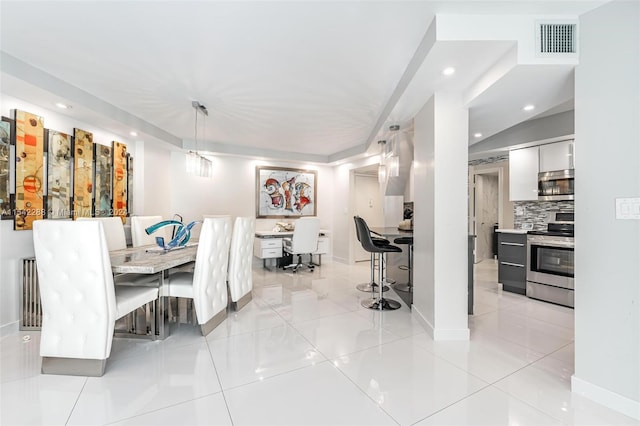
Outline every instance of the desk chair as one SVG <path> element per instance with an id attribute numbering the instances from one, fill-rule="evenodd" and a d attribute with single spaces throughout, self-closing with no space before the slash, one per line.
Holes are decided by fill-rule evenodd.
<path id="1" fill-rule="evenodd" d="M 230 216 L 225 217 L 205 218 L 203 222 L 199 240 L 194 270 L 193 272 L 178 272 L 170 275 L 168 288 L 169 296 L 174 297 L 192 299 L 196 318 L 204 337 L 208 334 L 227 317 L 226 309 L 228 304 L 227 283 L 228 264 L 232 225 Z"/>
<path id="2" fill-rule="evenodd" d="M 401 252 L 402 250 L 398 247 L 390 244 L 386 245 L 376 245 L 373 241 L 370 231 L 365 221 L 359 217 L 355 217 L 356 223 L 360 236 L 363 249 L 371 253 L 377 253 L 379 266 L 378 271 L 379 283 L 384 283 L 385 279 L 382 265 L 384 265 L 384 254 L 391 252 Z M 361 302 L 362 306 L 370 309 L 383 310 L 394 310 L 400 308 L 400 303 L 390 299 L 384 299 L 383 296 L 382 286 L 378 286 L 379 292 L 379 297 L 377 300 L 373 299 L 368 299 Z"/>
<path id="3" fill-rule="evenodd" d="M 151 305 L 158 297 L 158 289 L 154 287 L 114 286 L 106 235 L 101 221 L 72 221 L 38 220 L 33 223 L 33 237 L 43 313 L 40 350 L 43 374 L 53 374 L 91 376 L 102 376 L 111 350 L 116 320 L 145 305 L 152 335 L 155 335 L 155 326 L 150 313 Z"/>
<path id="4" fill-rule="evenodd" d="M 378 284 L 375 281 L 375 254 L 372 252 L 370 253 L 371 257 L 370 261 L 371 267 L 371 275 L 370 282 L 356 285 L 356 289 L 360 291 L 367 292 L 374 292 L 378 288 Z M 373 242 L 377 245 L 386 245 L 390 244 L 389 240 L 382 238 L 376 237 L 372 237 Z M 356 219 L 356 218 L 360 216 L 354 216 L 355 227 L 356 231 L 356 235 L 359 243 L 361 240 Z M 389 290 L 388 286 L 384 285 L 382 291 L 384 292 Z M 379 265 L 380 268 L 383 265 Z"/>
<path id="5" fill-rule="evenodd" d="M 297 256 L 297 263 L 293 263 L 284 267 L 286 269 L 291 269 L 295 273 L 300 267 L 307 267 L 312 272 L 315 266 L 312 262 L 312 254 L 317 251 L 318 245 L 318 237 L 320 225 L 319 219 L 312 217 L 303 217 L 296 221 L 294 232 L 292 237 L 283 239 L 283 250 L 287 253 Z M 310 258 L 309 263 L 302 263 L 302 255 L 309 254 Z"/>

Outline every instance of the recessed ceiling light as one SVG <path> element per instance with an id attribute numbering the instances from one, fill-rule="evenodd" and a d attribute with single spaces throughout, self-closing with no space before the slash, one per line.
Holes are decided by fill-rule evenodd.
<path id="1" fill-rule="evenodd" d="M 455 68 L 453 67 L 448 67 L 444 69 L 443 68 L 442 74 L 446 76 L 449 76 L 455 73 Z"/>
<path id="2" fill-rule="evenodd" d="M 138 133 L 134 131 L 132 131 L 131 130 L 130 135 L 134 137 L 138 136 Z"/>
<path id="3" fill-rule="evenodd" d="M 65 109 L 70 109 L 73 108 L 69 105 L 59 102 L 55 103 L 55 104 L 58 108 Z"/>
<path id="4" fill-rule="evenodd" d="M 525 111 L 531 111 L 535 109 L 535 106 L 530 104 L 523 107 L 524 112 Z"/>
<path id="5" fill-rule="evenodd" d="M 474 137 L 477 138 L 479 138 L 483 136 L 482 133 L 481 133 L 477 132 L 479 133 L 474 133 Z"/>

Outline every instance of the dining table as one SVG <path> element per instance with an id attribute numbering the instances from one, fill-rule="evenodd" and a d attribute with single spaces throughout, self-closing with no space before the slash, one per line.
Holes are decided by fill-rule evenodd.
<path id="1" fill-rule="evenodd" d="M 152 245 L 128 248 L 109 252 L 112 272 L 116 274 L 153 274 L 158 275 L 157 283 L 159 291 L 157 306 L 154 310 L 155 316 L 155 336 L 150 336 L 155 339 L 165 339 L 168 335 L 169 330 L 168 319 L 165 313 L 168 302 L 169 270 L 195 261 L 197 252 L 197 242 L 192 242 L 185 246 L 167 250 Z"/>

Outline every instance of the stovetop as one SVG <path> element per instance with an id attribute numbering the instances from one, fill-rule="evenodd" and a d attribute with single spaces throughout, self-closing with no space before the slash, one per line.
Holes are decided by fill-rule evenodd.
<path id="1" fill-rule="evenodd" d="M 542 235 L 551 236 L 570 237 L 574 237 L 574 232 L 572 231 L 550 231 L 538 230 L 536 231 L 528 231 L 529 236 L 530 235 Z"/>

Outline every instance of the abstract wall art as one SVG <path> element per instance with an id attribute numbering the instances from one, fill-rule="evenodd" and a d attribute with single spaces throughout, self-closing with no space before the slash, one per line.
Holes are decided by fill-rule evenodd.
<path id="1" fill-rule="evenodd" d="M 13 164 L 10 160 L 12 157 L 12 146 L 15 143 L 13 138 L 15 134 L 15 121 L 6 117 L 2 117 L 0 124 L 0 218 L 7 219 L 13 218 L 13 212 L 14 208 L 12 199 L 11 176 L 11 165 Z"/>
<path id="2" fill-rule="evenodd" d="M 127 194 L 128 190 L 127 179 L 127 152 L 126 145 L 116 141 L 112 141 L 113 157 L 113 169 L 114 173 L 113 194 L 113 216 L 119 216 L 124 221 L 126 220 L 127 212 Z"/>
<path id="3" fill-rule="evenodd" d="M 277 167 L 257 166 L 256 171 L 256 218 L 269 218 L 315 216 L 317 211 L 317 172 L 313 170 L 307 170 Z"/>
<path id="4" fill-rule="evenodd" d="M 93 156 L 94 146 L 92 133 L 76 128 L 74 130 L 74 204 L 73 215 L 74 219 L 78 217 L 92 217 L 93 185 Z"/>
<path id="5" fill-rule="evenodd" d="M 112 164 L 113 160 L 111 147 L 97 144 L 94 145 L 95 165 L 95 182 L 94 187 L 95 191 L 94 198 L 94 211 L 95 217 L 108 217 L 112 215 L 112 193 L 113 177 L 112 179 L 113 169 Z"/>
<path id="6" fill-rule="evenodd" d="M 62 219 L 71 217 L 72 208 L 71 201 L 72 148 L 72 139 L 71 135 L 49 129 L 46 133 L 47 149 L 47 200 L 47 219 Z"/>
<path id="7" fill-rule="evenodd" d="M 43 219 L 45 212 L 43 194 L 44 168 L 44 119 L 40 116 L 15 109 L 16 136 L 15 175 L 16 188 L 14 226 L 14 230 L 31 230 L 34 220 Z"/>

